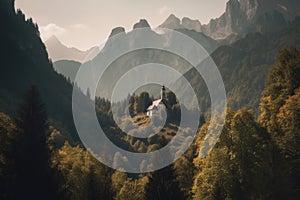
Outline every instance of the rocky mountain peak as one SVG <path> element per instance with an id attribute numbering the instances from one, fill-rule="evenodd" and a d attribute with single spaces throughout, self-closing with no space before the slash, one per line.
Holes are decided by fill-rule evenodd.
<path id="1" fill-rule="evenodd" d="M 117 27 L 113 29 L 112 29 L 111 33 L 109 37 L 111 37 L 117 34 L 121 33 L 125 33 L 125 28 L 123 27 Z"/>
<path id="2" fill-rule="evenodd" d="M 201 24 L 199 20 L 193 20 L 189 18 L 185 17 L 181 20 L 173 14 L 172 14 L 158 27 L 162 28 L 175 29 L 183 29 L 194 30 L 200 32 L 201 30 Z"/>
<path id="3" fill-rule="evenodd" d="M 62 45 L 62 44 L 59 40 L 55 35 L 53 35 L 45 41 L 45 43 L 55 45 L 57 44 Z"/>
<path id="4" fill-rule="evenodd" d="M 193 20 L 189 18 L 185 17 L 183 18 L 182 19 L 182 26 L 187 29 L 191 30 L 195 30 L 196 31 L 201 32 L 201 24 L 199 20 Z"/>
<path id="5" fill-rule="evenodd" d="M 237 0 L 229 0 L 226 5 L 226 12 L 232 12 L 240 9 L 240 2 Z"/>
<path id="6" fill-rule="evenodd" d="M 268 29 L 261 29 L 262 24 L 264 24 L 264 27 L 272 27 L 277 26 L 280 28 L 284 28 L 284 26 L 289 20 L 293 20 L 296 16 L 300 15 L 300 1 L 298 0 L 233 0 L 229 0 L 226 5 L 226 10 L 222 16 L 216 19 L 210 21 L 210 23 L 206 25 L 202 25 L 202 32 L 207 35 L 215 39 L 223 39 L 233 34 L 236 35 L 242 35 L 246 34 L 250 32 L 262 32 L 262 30 L 268 31 Z"/>
<path id="7" fill-rule="evenodd" d="M 162 28 L 177 29 L 181 28 L 181 22 L 179 18 L 178 18 L 173 14 L 172 14 L 158 27 Z"/>
<path id="8" fill-rule="evenodd" d="M 141 19 L 138 23 L 134 24 L 133 29 L 140 28 L 150 28 L 150 26 L 146 19 Z"/>
<path id="9" fill-rule="evenodd" d="M 259 8 L 259 4 L 258 0 L 240 0 L 240 6 L 242 11 L 245 12 L 246 15 L 248 20 L 253 18 L 255 17 L 257 13 Z"/>

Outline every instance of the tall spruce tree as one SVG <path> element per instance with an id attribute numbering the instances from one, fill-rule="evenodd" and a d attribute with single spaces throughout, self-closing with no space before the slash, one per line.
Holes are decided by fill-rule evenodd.
<path id="1" fill-rule="evenodd" d="M 147 175 L 148 177 L 148 182 L 145 187 L 145 199 L 148 200 L 180 200 L 184 199 L 184 195 L 182 191 L 180 189 L 179 184 L 176 178 L 176 174 L 174 168 L 174 164 L 172 164 L 162 169 L 152 172 Z M 166 139 L 163 136 L 160 140 L 159 145 L 162 149 L 167 143 Z M 159 157 L 154 158 L 154 162 L 160 162 L 164 158 L 157 156 Z"/>
<path id="2" fill-rule="evenodd" d="M 173 168 L 173 164 L 169 166 L 164 168 L 148 174 L 148 182 L 145 187 L 145 194 L 146 200 L 180 200 L 184 199 L 184 196 L 179 187 L 179 184 L 176 178 L 174 169 Z"/>
<path id="3" fill-rule="evenodd" d="M 57 185 L 54 176 L 55 175 L 54 171 L 51 167 L 50 154 L 46 141 L 47 137 L 46 134 L 48 126 L 47 125 L 47 116 L 44 105 L 41 100 L 38 90 L 35 86 L 31 86 L 27 92 L 20 107 L 17 118 L 15 120 L 17 131 L 13 142 L 12 143 L 12 150 L 14 154 L 14 157 L 12 157 L 13 163 L 10 174 L 14 174 L 14 181 L 11 186 L 10 197 L 12 199 L 43 199 L 48 200 L 58 199 L 58 193 L 56 189 Z"/>

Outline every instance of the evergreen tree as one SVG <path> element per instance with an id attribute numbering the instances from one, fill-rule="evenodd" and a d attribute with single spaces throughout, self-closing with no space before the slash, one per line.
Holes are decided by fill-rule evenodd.
<path id="1" fill-rule="evenodd" d="M 272 151 L 273 147 L 271 139 L 269 135 L 264 128 L 261 127 L 254 119 L 253 113 L 246 109 L 238 110 L 233 117 L 231 124 L 231 130 L 230 134 L 234 145 L 233 145 L 231 149 L 232 160 L 234 164 L 233 170 L 239 183 L 240 191 L 241 191 L 240 198 L 245 199 L 269 199 L 272 195 L 271 188 L 273 177 L 272 164 Z"/>
<path id="2" fill-rule="evenodd" d="M 166 97 L 168 102 L 170 106 L 171 107 L 177 103 L 176 95 L 172 92 L 170 91 L 166 93 Z"/>
<path id="3" fill-rule="evenodd" d="M 261 110 L 261 113 L 259 117 L 259 122 L 267 129 L 276 145 L 274 149 L 274 164 L 273 171 L 277 174 L 274 183 L 275 198 L 299 199 L 300 195 L 300 186 L 299 182 L 300 172 L 300 152 L 299 148 L 300 142 L 300 127 L 299 122 L 300 116 L 299 111 L 300 105 L 299 101 L 300 75 L 300 51 L 294 48 L 281 50 L 277 58 L 277 62 L 274 67 L 270 70 L 261 102 L 260 106 Z"/>
<path id="4" fill-rule="evenodd" d="M 180 200 L 184 199 L 183 193 L 180 190 L 178 181 L 177 181 L 173 167 L 173 165 L 164 168 L 148 174 L 148 182 L 145 187 L 145 192 L 146 200 Z"/>
<path id="5" fill-rule="evenodd" d="M 49 199 L 53 200 L 58 198 L 57 183 L 55 180 L 55 175 L 54 171 L 51 167 L 49 150 L 46 142 L 47 138 L 46 134 L 47 130 L 47 117 L 44 106 L 40 98 L 39 92 L 35 86 L 31 86 L 27 92 L 22 103 L 17 117 L 15 121 L 17 132 L 12 143 L 12 149 L 14 157 L 9 158 L 14 162 L 10 169 L 12 177 L 14 177 L 11 187 L 10 198 L 17 199 Z"/>
<path id="6" fill-rule="evenodd" d="M 136 101 L 134 96 L 131 96 L 129 99 L 129 103 L 128 107 L 130 116 L 132 117 L 136 114 L 135 111 L 135 103 L 136 105 L 135 101 Z M 127 110 L 127 107 L 126 108 Z"/>
<path id="7" fill-rule="evenodd" d="M 185 199 L 190 199 L 192 198 L 192 194 L 191 189 L 192 189 L 193 181 L 195 173 L 195 167 L 193 163 L 193 161 L 196 149 L 196 145 L 192 144 L 189 148 L 184 155 L 183 155 L 174 163 L 174 167 L 181 191 L 184 193 Z"/>
<path id="8" fill-rule="evenodd" d="M 146 176 L 148 176 L 148 182 L 145 187 L 145 199 L 148 200 L 180 200 L 184 199 L 184 195 L 182 191 L 180 189 L 179 184 L 177 180 L 176 175 L 174 168 L 174 164 L 171 164 L 171 165 L 150 173 Z M 160 140 L 160 142 L 159 147 L 163 147 L 167 144 L 166 140 L 163 136 Z M 154 157 L 154 162 L 161 162 L 162 157 L 156 157 L 155 159 Z M 171 156 L 169 155 L 164 155 L 167 156 Z"/>
<path id="9" fill-rule="evenodd" d="M 139 97 L 139 110 L 137 111 L 141 112 L 145 112 L 148 107 L 149 106 L 150 106 L 152 102 L 150 98 L 149 93 L 145 92 L 142 92 Z"/>

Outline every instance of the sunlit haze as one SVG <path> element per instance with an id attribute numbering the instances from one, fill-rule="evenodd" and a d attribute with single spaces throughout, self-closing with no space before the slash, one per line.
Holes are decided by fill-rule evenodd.
<path id="1" fill-rule="evenodd" d="M 171 14 L 175 14 L 178 18 L 187 17 L 194 19 L 199 19 L 202 24 L 208 23 L 210 19 L 218 17 L 225 11 L 226 0 L 191 0 L 187 1 L 179 0 L 113 0 L 106 1 L 100 0 L 53 0 L 49 1 L 41 0 L 16 0 L 16 8 L 20 8 L 28 17 L 32 17 L 34 21 L 38 23 L 43 41 L 47 39 L 52 35 L 56 35 L 65 45 L 78 48 L 84 50 L 102 43 L 106 40 L 112 29 L 118 26 L 124 27 L 127 31 L 131 30 L 134 24 L 143 18 L 147 20 L 151 27 L 157 27 Z"/>

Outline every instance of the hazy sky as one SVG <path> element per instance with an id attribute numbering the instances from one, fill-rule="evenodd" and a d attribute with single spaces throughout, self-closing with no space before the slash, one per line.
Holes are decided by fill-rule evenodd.
<path id="1" fill-rule="evenodd" d="M 32 17 L 35 22 L 39 25 L 43 40 L 54 34 L 66 45 L 82 49 L 86 49 L 100 44 L 104 42 L 114 27 L 121 26 L 125 27 L 126 31 L 131 30 L 134 24 L 142 18 L 147 19 L 151 27 L 156 27 L 162 23 L 170 14 L 175 14 L 178 18 L 187 17 L 194 19 L 198 19 L 205 24 L 212 18 L 218 17 L 225 11 L 225 7 L 227 0 L 104 0 L 16 0 L 16 8 L 20 8 L 28 17 Z"/>

